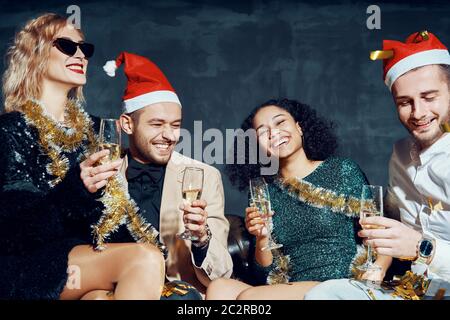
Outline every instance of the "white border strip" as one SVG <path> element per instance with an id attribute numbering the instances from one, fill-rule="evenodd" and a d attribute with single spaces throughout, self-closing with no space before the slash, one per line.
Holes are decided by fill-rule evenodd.
<path id="1" fill-rule="evenodd" d="M 437 64 L 443 64 L 450 65 L 450 55 L 448 50 L 442 49 L 434 49 L 417 53 L 409 56 L 401 60 L 391 67 L 386 76 L 385 82 L 390 91 L 393 84 L 400 76 L 409 71 L 415 68 L 421 67 L 426 65 Z"/>
<path id="2" fill-rule="evenodd" d="M 123 104 L 123 108 L 124 112 L 129 113 L 133 112 L 144 107 L 155 103 L 166 102 L 171 102 L 179 104 L 181 108 L 181 104 L 178 97 L 174 92 L 167 90 L 159 90 L 161 91 L 156 91 L 144 94 L 124 101 Z"/>

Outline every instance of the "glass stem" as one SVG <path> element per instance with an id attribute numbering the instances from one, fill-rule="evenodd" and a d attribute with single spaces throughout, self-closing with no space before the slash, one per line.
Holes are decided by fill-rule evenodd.
<path id="1" fill-rule="evenodd" d="M 268 234 L 268 246 L 271 246 L 273 244 L 272 233 L 272 226 L 271 228 L 272 222 L 270 216 L 266 221 L 266 226 Z"/>
<path id="2" fill-rule="evenodd" d="M 367 247 L 367 260 L 366 264 L 368 265 L 372 265 L 373 264 L 372 257 L 372 247 L 373 246 L 369 245 Z"/>

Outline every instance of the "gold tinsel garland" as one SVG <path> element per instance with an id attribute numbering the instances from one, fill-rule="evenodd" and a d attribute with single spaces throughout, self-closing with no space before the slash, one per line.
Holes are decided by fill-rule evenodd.
<path id="1" fill-rule="evenodd" d="M 290 268 L 290 256 L 286 254 L 286 256 L 282 254 L 281 250 L 277 249 L 273 250 L 274 268 L 270 271 L 266 281 L 266 283 L 270 285 L 277 284 L 285 284 L 289 283 L 290 278 L 289 274 Z"/>
<path id="2" fill-rule="evenodd" d="M 367 249 L 365 246 L 361 245 L 357 245 L 357 251 L 350 265 L 350 270 L 351 277 L 356 278 L 354 279 L 360 280 L 364 273 L 365 272 L 360 270 L 357 268 L 367 262 Z M 372 253 L 376 258 L 376 253 L 373 249 Z"/>
<path id="3" fill-rule="evenodd" d="M 167 249 L 160 243 L 158 238 L 159 232 L 138 213 L 139 209 L 134 201 L 129 195 L 124 179 L 120 173 L 109 179 L 107 184 L 99 201 L 103 202 L 104 208 L 103 213 L 98 223 L 92 226 L 94 241 L 96 245 L 95 249 L 100 251 L 106 248 L 105 242 L 112 232 L 116 231 L 121 225 L 125 224 L 135 241 L 139 243 L 149 243 L 154 245 L 167 257 Z"/>
<path id="4" fill-rule="evenodd" d="M 92 122 L 87 114 L 75 100 L 68 100 L 65 110 L 65 118 L 66 128 L 46 114 L 41 104 L 36 100 L 28 100 L 21 108 L 27 123 L 37 129 L 39 134 L 39 143 L 43 151 L 51 160 L 46 169 L 48 174 L 57 177 L 47 182 L 52 188 L 63 180 L 69 168 L 69 162 L 63 152 L 73 152 L 79 148 L 86 139 L 88 143 L 89 152 L 95 148 L 96 142 L 96 137 L 92 128 Z"/>
<path id="5" fill-rule="evenodd" d="M 340 195 L 330 190 L 315 186 L 310 183 L 294 178 L 287 179 L 280 179 L 279 184 L 290 193 L 309 205 L 319 208 L 330 208 L 331 211 L 338 213 L 342 213 L 350 217 L 359 217 L 360 207 L 360 199 L 350 196 Z"/>

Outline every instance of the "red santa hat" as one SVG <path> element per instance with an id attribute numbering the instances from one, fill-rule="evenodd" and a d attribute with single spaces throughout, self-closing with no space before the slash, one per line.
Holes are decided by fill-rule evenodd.
<path id="1" fill-rule="evenodd" d="M 406 40 L 405 43 L 393 40 L 383 40 L 383 50 L 373 51 L 370 55 L 371 60 L 383 59 L 384 75 L 384 80 L 389 89 L 391 90 L 393 83 L 401 76 L 412 69 L 428 65 L 437 64 L 441 64 L 450 65 L 450 56 L 448 50 L 439 40 L 434 34 L 426 31 L 422 31 L 411 34 Z"/>
<path id="2" fill-rule="evenodd" d="M 173 88 L 161 70 L 155 64 L 145 57 L 122 51 L 116 60 L 107 61 L 103 68 L 109 76 L 114 77 L 117 68 L 124 63 L 124 71 L 128 81 L 123 97 L 123 108 L 125 113 L 130 113 L 149 105 L 162 102 L 171 102 L 176 103 L 181 106 L 179 99 Z"/>

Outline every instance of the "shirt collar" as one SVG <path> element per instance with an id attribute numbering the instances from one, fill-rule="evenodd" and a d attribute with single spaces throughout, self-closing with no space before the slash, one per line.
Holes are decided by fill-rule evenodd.
<path id="1" fill-rule="evenodd" d="M 414 161 L 414 159 L 420 159 L 421 164 L 423 165 L 436 155 L 444 153 L 450 153 L 450 133 L 444 133 L 442 137 L 438 139 L 438 140 L 425 150 L 419 151 L 420 150 L 414 141 L 411 151 L 411 157 Z"/>

